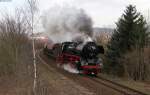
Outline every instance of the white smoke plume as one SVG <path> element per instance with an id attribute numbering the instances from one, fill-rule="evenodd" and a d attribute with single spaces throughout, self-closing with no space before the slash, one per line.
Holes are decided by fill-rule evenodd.
<path id="1" fill-rule="evenodd" d="M 58 42 L 71 41 L 77 37 L 83 37 L 85 35 L 91 36 L 92 34 L 92 21 L 90 17 L 86 14 L 84 10 L 75 8 L 73 7 L 58 6 L 50 8 L 48 11 L 47 10 L 43 16 L 43 26 L 45 30 L 45 32 L 49 38 L 53 40 L 53 42 Z"/>
<path id="2" fill-rule="evenodd" d="M 74 7 L 58 6 L 50 8 L 48 11 L 47 10 L 43 16 L 43 18 L 42 23 L 46 34 L 49 38 L 50 39 L 55 43 L 60 43 L 66 41 L 82 41 L 82 44 L 77 48 L 82 49 L 83 45 L 88 41 L 92 41 L 93 40 L 89 37 L 92 36 L 92 21 L 90 17 L 86 14 L 84 10 L 75 8 Z M 72 68 L 69 64 L 65 63 L 67 64 L 63 64 L 61 67 L 65 70 L 72 73 L 79 73 L 79 72 L 76 68 Z"/>
<path id="3" fill-rule="evenodd" d="M 60 65 L 58 62 L 57 67 L 62 68 L 67 71 L 71 73 L 79 74 L 78 73 L 80 72 L 77 70 L 78 69 L 73 67 L 68 63 L 69 64 L 64 64 Z"/>
<path id="4" fill-rule="evenodd" d="M 78 73 L 80 72 L 75 68 L 71 67 L 71 65 L 69 64 L 63 64 L 63 69 L 71 73 L 79 74 Z"/>

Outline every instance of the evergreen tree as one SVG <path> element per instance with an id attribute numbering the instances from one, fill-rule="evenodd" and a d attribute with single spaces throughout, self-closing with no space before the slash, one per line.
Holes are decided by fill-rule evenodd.
<path id="1" fill-rule="evenodd" d="M 108 46 L 108 50 L 106 54 L 106 60 L 107 60 L 104 66 L 105 70 L 110 73 L 112 73 L 119 76 L 124 74 L 124 70 L 123 63 L 120 62 L 120 60 L 123 56 L 123 55 L 129 51 L 131 51 L 135 46 L 136 48 L 137 44 L 142 47 L 144 46 L 145 42 L 146 32 L 147 28 L 145 27 L 146 23 L 143 17 L 140 13 L 138 13 L 135 6 L 129 5 L 124 12 L 124 13 L 116 24 L 117 25 L 116 29 L 115 29 L 111 39 Z M 139 44 L 139 40 L 141 41 Z"/>
<path id="2" fill-rule="evenodd" d="M 147 45 L 149 38 L 149 32 L 148 27 L 146 21 L 142 15 L 139 16 L 141 17 L 139 17 L 136 29 L 136 33 L 137 32 L 135 36 L 136 36 L 136 40 L 135 44 L 136 42 L 136 46 L 139 46 L 137 47 L 142 48 L 146 45 Z"/>

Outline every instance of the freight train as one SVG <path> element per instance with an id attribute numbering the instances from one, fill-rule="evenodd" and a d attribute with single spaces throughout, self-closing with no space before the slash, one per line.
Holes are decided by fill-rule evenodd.
<path id="1" fill-rule="evenodd" d="M 89 41 L 91 42 L 86 42 L 86 44 L 82 45 L 80 44 L 82 43 L 74 42 L 69 42 L 57 43 L 53 45 L 52 44 L 49 48 L 47 44 L 44 49 L 44 54 L 48 56 L 50 56 L 56 59 L 56 62 L 61 65 L 66 64 L 70 64 L 72 67 L 77 69 L 80 73 L 84 74 L 88 74 L 97 75 L 100 71 L 102 67 L 102 62 L 101 58 L 98 57 L 99 54 L 104 54 L 104 48 L 102 46 L 98 45 L 94 42 Z"/>

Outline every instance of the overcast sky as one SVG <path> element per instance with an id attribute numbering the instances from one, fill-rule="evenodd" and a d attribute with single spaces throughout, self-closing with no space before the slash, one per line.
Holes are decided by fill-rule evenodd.
<path id="1" fill-rule="evenodd" d="M 115 25 L 115 21 L 116 23 L 118 19 L 121 15 L 125 9 L 125 7 L 129 4 L 137 5 L 136 6 L 138 11 L 139 11 L 146 17 L 148 17 L 148 11 L 150 8 L 150 0 L 39 0 L 39 8 L 41 11 L 42 13 L 45 9 L 46 10 L 53 6 L 58 5 L 66 5 L 73 6 L 75 7 L 84 9 L 88 15 L 92 18 L 94 25 L 94 26 L 103 27 L 114 27 Z M 18 7 L 23 7 L 25 4 L 25 0 L 13 0 L 10 2 L 0 2 L 0 11 L 2 12 L 6 11 L 12 13 L 13 13 L 15 8 Z M 7 0 L 4 0 L 5 1 Z"/>

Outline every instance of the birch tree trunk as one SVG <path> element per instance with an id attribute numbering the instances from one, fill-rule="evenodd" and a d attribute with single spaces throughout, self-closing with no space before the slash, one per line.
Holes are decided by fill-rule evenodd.
<path id="1" fill-rule="evenodd" d="M 32 22 L 28 21 L 31 28 L 32 36 L 32 46 L 33 58 L 34 72 L 34 78 L 33 87 L 33 91 L 34 95 L 36 95 L 37 80 L 37 70 L 36 57 L 35 46 L 34 33 L 34 24 L 35 14 L 37 10 L 37 0 L 28 0 L 30 14 L 31 16 L 31 21 Z"/>

